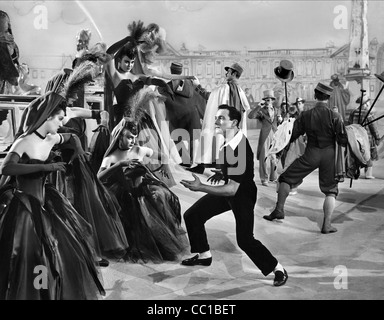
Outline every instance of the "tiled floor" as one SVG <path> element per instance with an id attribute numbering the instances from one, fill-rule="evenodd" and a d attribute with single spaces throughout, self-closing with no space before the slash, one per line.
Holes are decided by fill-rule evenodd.
<path id="1" fill-rule="evenodd" d="M 384 183 L 384 159 L 375 164 L 375 180 L 358 179 L 354 180 L 351 188 L 348 180 L 340 185 L 340 193 L 333 219 L 334 226 L 338 229 L 338 233 L 325 235 L 321 234 L 323 195 L 319 192 L 317 172 L 312 173 L 299 188 L 298 194 L 288 198 L 286 205 L 286 219 L 278 222 L 268 222 L 261 217 L 271 211 L 276 200 L 276 184 L 267 187 L 261 186 L 258 176 L 258 162 L 255 163 L 255 177 L 258 189 L 258 198 L 255 210 L 255 220 L 254 231 L 255 237 L 264 243 L 289 272 L 289 279 L 285 286 L 277 288 L 272 286 L 273 274 L 265 278 L 251 261 L 238 247 L 236 243 L 234 218 L 230 211 L 210 220 L 206 225 L 209 240 L 213 256 L 213 264 L 208 267 L 186 267 L 177 262 L 158 264 L 136 264 L 112 261 L 110 266 L 102 270 L 106 292 L 105 300 L 237 300 L 316 299 L 345 300 L 383 299 L 384 287 Z M 192 193 L 179 184 L 172 189 L 180 198 L 183 213 L 202 194 Z M 253 130 L 248 134 L 252 144 L 256 149 L 259 130 Z M 177 181 L 192 176 L 185 171 L 176 176 Z"/>

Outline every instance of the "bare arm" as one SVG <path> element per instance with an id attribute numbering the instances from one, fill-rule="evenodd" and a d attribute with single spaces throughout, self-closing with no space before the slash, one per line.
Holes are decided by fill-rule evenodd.
<path id="1" fill-rule="evenodd" d="M 118 162 L 108 167 L 105 164 L 105 157 L 101 165 L 97 174 L 97 178 L 98 177 L 100 181 L 103 181 L 115 173 L 116 171 L 121 170 L 121 164 Z"/>
<path id="2" fill-rule="evenodd" d="M 232 180 L 229 180 L 228 184 L 217 186 L 213 186 L 202 184 L 198 177 L 194 174 L 192 173 L 193 176 L 195 180 L 193 181 L 182 180 L 180 183 L 184 186 L 192 191 L 198 191 L 206 193 L 213 195 L 227 197 L 231 197 L 235 195 L 238 189 L 240 184 L 239 183 Z"/>
<path id="3" fill-rule="evenodd" d="M 104 119 L 108 118 L 108 112 L 104 110 L 102 111 L 76 107 L 67 107 L 66 110 L 66 115 L 63 121 L 63 124 L 65 124 L 72 118 L 93 119 L 99 120 L 100 122 L 101 118 L 105 118 Z"/>
<path id="4" fill-rule="evenodd" d="M 113 175 L 118 171 L 122 172 L 122 168 L 125 167 L 129 167 L 133 168 L 139 163 L 138 160 L 121 160 L 110 166 L 110 160 L 108 157 L 104 158 L 99 170 L 97 174 L 97 177 L 102 181 Z"/>
<path id="5" fill-rule="evenodd" d="M 160 88 L 161 88 L 172 97 L 173 97 L 174 93 L 165 81 L 161 79 L 150 77 L 143 75 L 138 78 L 142 81 L 147 85 L 154 85 Z"/>
<path id="6" fill-rule="evenodd" d="M 139 149 L 144 151 L 144 157 L 146 157 L 154 159 L 161 160 L 162 163 L 168 163 L 168 157 L 164 153 L 156 151 L 151 148 L 140 146 Z"/>
<path id="7" fill-rule="evenodd" d="M 41 90 L 41 88 L 39 86 L 33 85 L 28 84 L 23 81 L 19 81 L 19 86 L 23 92 L 24 96 L 25 95 L 32 93 L 38 94 Z"/>
<path id="8" fill-rule="evenodd" d="M 78 117 L 86 119 L 88 119 L 92 118 L 92 112 L 90 109 L 75 107 L 69 107 L 67 108 L 66 109 L 66 118 L 71 119 L 69 118 L 74 118 Z"/>
<path id="9" fill-rule="evenodd" d="M 156 77 L 168 80 L 183 80 L 190 79 L 190 80 L 194 79 L 194 76 L 191 76 L 179 75 L 163 72 L 157 70 L 152 68 L 145 63 L 142 63 L 143 70 L 145 74 L 145 75 L 149 76 Z"/>

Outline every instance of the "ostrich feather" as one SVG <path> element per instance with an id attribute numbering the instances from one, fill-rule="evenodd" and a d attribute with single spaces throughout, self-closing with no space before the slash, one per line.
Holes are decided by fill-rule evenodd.
<path id="1" fill-rule="evenodd" d="M 140 20 L 136 21 L 138 22 L 135 21 L 128 25 L 128 31 L 129 31 L 131 36 L 135 39 L 136 42 L 138 42 L 145 33 L 146 31 L 146 27 L 144 27 L 144 22 Z"/>
<path id="2" fill-rule="evenodd" d="M 83 88 L 85 84 L 92 81 L 99 75 L 100 71 L 99 67 L 96 63 L 87 60 L 83 62 L 73 70 L 73 71 L 64 84 L 63 91 L 62 95 L 67 99 L 73 97 L 77 92 Z"/>
<path id="3" fill-rule="evenodd" d="M 130 117 L 133 118 L 136 123 L 139 123 L 144 116 L 149 112 L 150 104 L 156 99 L 157 103 L 165 101 L 165 97 L 161 95 L 158 91 L 148 87 L 140 90 L 130 99 L 131 112 Z"/>

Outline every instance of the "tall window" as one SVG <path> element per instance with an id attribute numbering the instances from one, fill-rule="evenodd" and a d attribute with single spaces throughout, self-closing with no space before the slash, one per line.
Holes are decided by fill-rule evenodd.
<path id="1" fill-rule="evenodd" d="M 218 60 L 215 63 L 215 77 L 217 78 L 221 78 L 222 76 L 223 69 L 222 62 Z"/>
<path id="2" fill-rule="evenodd" d="M 297 66 L 297 75 L 299 76 L 303 76 L 304 72 L 303 67 L 303 63 L 302 61 L 298 61 Z"/>
<path id="3" fill-rule="evenodd" d="M 317 62 L 316 60 L 316 75 L 319 76 L 321 75 L 322 67 L 322 61 L 318 60 Z"/>
<path id="4" fill-rule="evenodd" d="M 251 61 L 250 64 L 249 72 L 250 71 L 249 75 L 252 79 L 253 78 L 256 76 L 257 63 L 256 61 Z"/>
<path id="5" fill-rule="evenodd" d="M 213 71 L 212 64 L 209 60 L 206 65 L 206 73 L 207 77 L 212 78 L 213 74 L 212 73 Z"/>
<path id="6" fill-rule="evenodd" d="M 196 72 L 198 77 L 201 77 L 203 74 L 203 65 L 202 61 L 198 61 L 197 64 L 197 68 Z"/>
<path id="7" fill-rule="evenodd" d="M 263 60 L 261 63 L 261 72 L 262 78 L 267 78 L 268 76 L 268 62 L 267 60 Z"/>
<path id="8" fill-rule="evenodd" d="M 310 60 L 306 62 L 306 75 L 308 76 L 312 76 L 313 72 L 312 74 L 313 68 L 313 61 Z"/>

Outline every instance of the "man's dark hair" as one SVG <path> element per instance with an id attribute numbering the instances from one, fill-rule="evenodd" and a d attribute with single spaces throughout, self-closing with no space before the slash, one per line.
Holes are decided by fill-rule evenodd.
<path id="1" fill-rule="evenodd" d="M 316 100 L 321 101 L 325 101 L 329 99 L 330 97 L 330 95 L 328 95 L 315 89 L 314 91 L 315 97 Z"/>
<path id="2" fill-rule="evenodd" d="M 218 107 L 219 111 L 221 109 L 228 110 L 229 114 L 230 121 L 231 120 L 237 120 L 237 125 L 238 127 L 241 121 L 241 113 L 234 107 L 224 104 L 223 104 Z"/>

